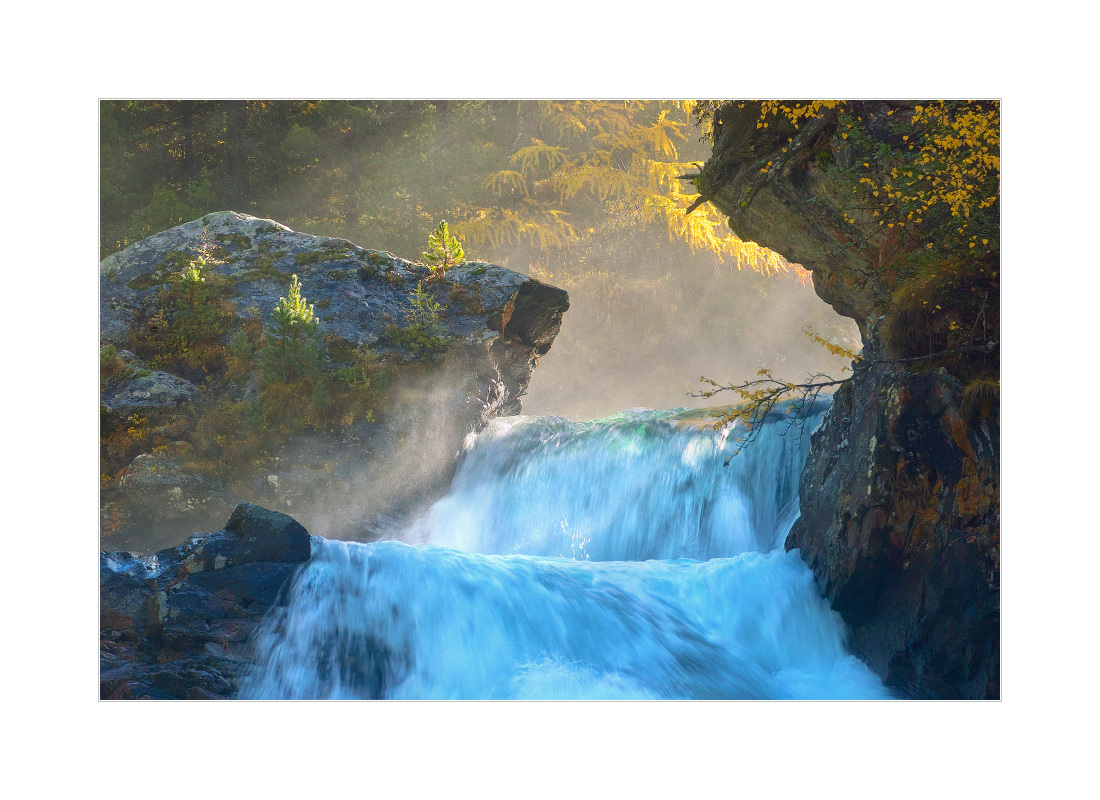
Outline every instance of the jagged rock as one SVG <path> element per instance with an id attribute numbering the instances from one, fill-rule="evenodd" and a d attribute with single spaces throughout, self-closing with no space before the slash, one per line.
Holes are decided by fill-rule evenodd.
<path id="1" fill-rule="evenodd" d="M 729 216 L 730 228 L 744 241 L 754 241 L 813 271 L 815 292 L 840 314 L 855 320 L 866 342 L 875 322 L 886 311 L 890 288 L 883 282 L 881 270 L 882 247 L 858 242 L 844 222 L 843 212 L 851 205 L 848 197 L 840 194 L 811 156 L 825 146 L 843 158 L 846 146 L 831 115 L 826 114 L 819 124 L 804 125 L 789 148 L 792 153 L 800 153 L 761 183 L 759 157 L 768 152 L 770 145 L 760 146 L 758 140 L 765 139 L 767 131 L 758 129 L 759 105 L 747 102 L 742 109 L 735 104 L 725 108 L 717 131 L 712 157 L 705 163 L 698 185 L 716 207 Z M 865 117 L 886 113 L 890 108 L 880 103 L 867 102 L 858 104 Z M 896 242 L 886 250 L 898 256 Z"/>
<path id="2" fill-rule="evenodd" d="M 999 436 L 996 414 L 973 423 L 961 413 L 959 382 L 939 370 L 914 375 L 899 368 L 899 360 L 928 354 L 904 351 L 904 340 L 883 335 L 909 252 L 925 245 L 918 237 L 905 238 L 899 227 L 871 237 L 881 223 L 868 218 L 855 228 L 844 220 L 852 205 L 829 178 L 828 166 L 852 167 L 851 147 L 830 112 L 801 126 L 790 143 L 776 142 L 760 123 L 760 105 L 749 102 L 724 106 L 712 153 L 695 184 L 727 216 L 736 235 L 768 247 L 812 271 L 815 291 L 839 313 L 856 321 L 864 341 L 864 364 L 838 392 L 812 445 L 800 486 L 801 515 L 787 540 L 813 570 L 820 588 L 851 628 L 851 649 L 904 697 L 999 698 Z M 871 131 L 882 131 L 897 104 L 863 100 L 847 104 Z M 987 287 L 991 305 L 981 309 L 996 331 L 997 265 L 991 260 Z M 978 371 L 998 372 L 993 343 Z M 760 158 L 781 151 L 774 169 L 761 169 Z"/>
<path id="3" fill-rule="evenodd" d="M 250 654 L 249 638 L 265 613 L 278 602 L 283 586 L 310 556 L 310 535 L 293 517 L 250 504 L 242 504 L 236 508 L 222 531 L 193 537 L 183 544 L 142 558 L 128 553 L 102 553 L 100 566 L 101 650 L 101 699 L 219 699 L 233 696 L 242 670 Z"/>
<path id="4" fill-rule="evenodd" d="M 959 383 L 942 371 L 915 374 L 881 365 L 860 371 L 837 392 L 824 422 L 812 437 L 811 456 L 802 475 L 800 487 L 801 516 L 787 538 L 787 549 L 799 548 L 817 578 L 820 589 L 851 628 L 851 649 L 904 697 L 989 698 L 999 697 L 999 485 L 997 462 L 999 431 L 995 418 L 967 419 L 959 409 Z"/>

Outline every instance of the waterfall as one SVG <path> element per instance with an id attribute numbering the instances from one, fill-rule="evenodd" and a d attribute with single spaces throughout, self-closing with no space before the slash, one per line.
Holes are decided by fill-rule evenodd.
<path id="1" fill-rule="evenodd" d="M 778 420 L 767 421 L 756 442 L 722 465 L 735 448 L 734 434 L 716 432 L 679 412 L 632 411 L 582 424 L 554 417 L 497 419 L 478 436 L 470 438 L 450 491 L 399 540 L 364 544 L 314 539 L 312 558 L 290 587 L 287 604 L 271 613 L 258 636 L 256 664 L 244 678 L 241 696 L 257 698 L 529 699 L 804 699 L 888 697 L 877 676 L 846 651 L 844 625 L 815 589 L 812 575 L 795 552 L 784 552 L 783 542 L 797 515 L 797 484 L 809 444 L 809 430 L 824 411 L 821 403 L 801 433 Z"/>

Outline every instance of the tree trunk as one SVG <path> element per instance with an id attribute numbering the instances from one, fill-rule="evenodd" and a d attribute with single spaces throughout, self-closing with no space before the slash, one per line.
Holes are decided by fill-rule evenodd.
<path id="1" fill-rule="evenodd" d="M 250 185 L 248 163 L 251 147 L 249 127 L 249 110 L 245 101 L 231 101 L 226 104 L 228 153 L 227 154 L 227 170 L 229 181 L 228 200 L 234 210 L 245 211 L 249 206 Z"/>
<path id="2" fill-rule="evenodd" d="M 196 112 L 196 103 L 192 101 L 180 101 L 179 106 L 181 131 L 183 138 L 183 155 L 181 163 L 181 177 L 184 184 L 194 178 L 196 173 L 196 164 L 194 144 L 194 119 Z"/>
<path id="3" fill-rule="evenodd" d="M 511 149 L 513 153 L 524 147 L 528 146 L 539 131 L 541 119 L 537 101 L 522 100 L 517 102 L 517 134 Z"/>

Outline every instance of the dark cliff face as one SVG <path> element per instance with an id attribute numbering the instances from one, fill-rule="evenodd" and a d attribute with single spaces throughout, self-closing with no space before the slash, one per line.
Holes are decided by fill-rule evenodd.
<path id="1" fill-rule="evenodd" d="M 815 434 L 800 485 L 801 516 L 788 537 L 787 549 L 797 548 L 814 573 L 820 589 L 850 626 L 852 651 L 871 666 L 897 694 L 908 697 L 999 698 L 999 428 L 996 396 L 981 393 L 999 374 L 996 346 L 999 289 L 997 256 L 938 266 L 934 282 L 920 286 L 919 304 L 898 299 L 916 243 L 887 232 L 874 236 L 878 221 L 863 218 L 854 226 L 843 219 L 847 201 L 833 177 L 854 158 L 832 112 L 805 123 L 788 143 L 759 126 L 759 103 L 734 104 L 722 108 L 712 156 L 695 182 L 702 194 L 729 216 L 731 229 L 742 239 L 755 241 L 812 270 L 816 293 L 841 314 L 857 321 L 864 341 L 863 362 L 836 395 L 824 422 Z M 896 103 L 849 103 L 873 136 L 886 130 L 889 113 L 911 113 Z M 941 337 L 962 327 L 962 319 L 974 342 Z M 949 358 L 925 358 L 929 353 L 956 348 Z"/>
<path id="2" fill-rule="evenodd" d="M 837 392 L 824 422 L 812 438 L 810 457 L 800 480 L 801 515 L 787 539 L 787 549 L 798 548 L 817 578 L 819 588 L 851 627 L 851 648 L 903 696 L 925 698 L 994 698 L 999 696 L 999 429 L 995 419 L 961 412 L 959 382 L 941 370 L 914 375 L 897 367 L 881 365 L 861 370 Z"/>

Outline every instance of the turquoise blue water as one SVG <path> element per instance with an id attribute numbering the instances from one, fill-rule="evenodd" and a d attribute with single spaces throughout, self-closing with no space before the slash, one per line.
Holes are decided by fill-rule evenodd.
<path id="1" fill-rule="evenodd" d="M 733 449 L 732 436 L 678 424 L 675 412 L 633 411 L 592 422 L 520 417 L 501 419 L 469 442 L 450 492 L 397 541 L 362 544 L 315 539 L 313 556 L 291 589 L 287 606 L 269 617 L 258 643 L 258 662 L 244 682 L 243 696 L 261 698 L 523 699 L 813 699 L 889 697 L 878 678 L 846 651 L 844 624 L 818 595 L 811 574 L 796 553 L 783 551 L 783 539 L 797 515 L 797 483 L 810 438 L 770 422 L 756 443 L 722 466 Z"/>

